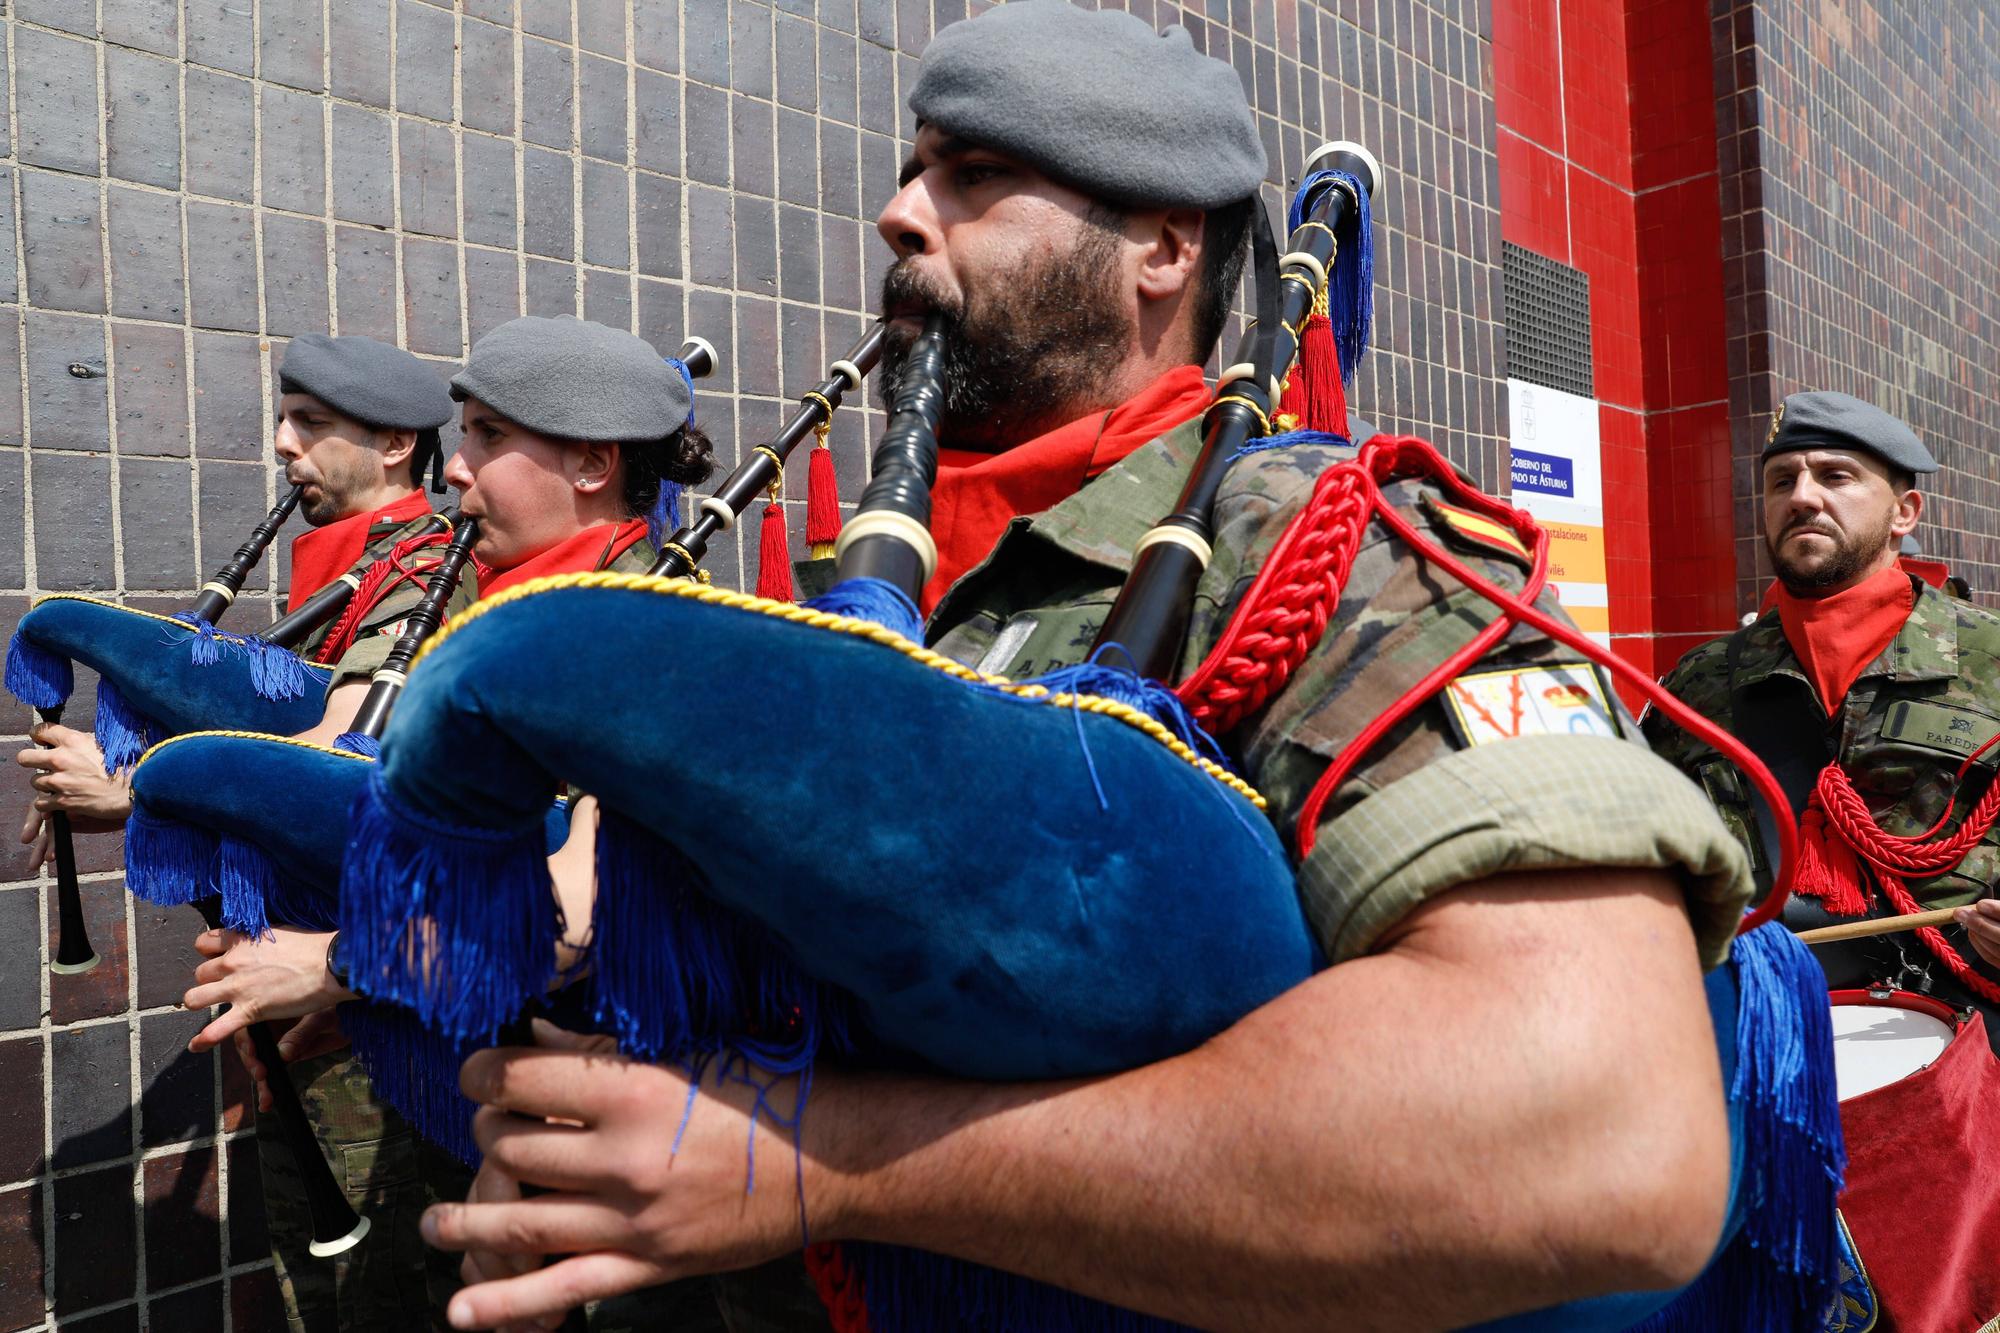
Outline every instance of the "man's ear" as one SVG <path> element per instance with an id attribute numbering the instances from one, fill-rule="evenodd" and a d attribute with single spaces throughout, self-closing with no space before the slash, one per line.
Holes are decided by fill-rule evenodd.
<path id="1" fill-rule="evenodd" d="M 1145 246 L 1138 277 L 1138 292 L 1142 301 L 1166 300 L 1185 295 L 1193 286 L 1197 268 L 1202 258 L 1205 236 L 1205 214 L 1200 210 L 1183 208 L 1145 215 L 1150 223 L 1141 239 Z"/>
<path id="2" fill-rule="evenodd" d="M 397 429 L 385 433 L 381 455 L 385 471 L 390 471 L 410 461 L 416 445 L 417 432 L 413 430 Z"/>
<path id="3" fill-rule="evenodd" d="M 610 485 L 620 456 L 618 443 L 581 442 L 576 445 L 576 463 L 573 478 L 573 487 L 582 494 L 597 494 Z"/>
<path id="4" fill-rule="evenodd" d="M 1901 494 L 1897 499 L 1896 511 L 1891 523 L 1891 534 L 1899 539 L 1912 534 L 1918 525 L 1923 507 L 1924 496 L 1920 491 L 1913 487 Z"/>

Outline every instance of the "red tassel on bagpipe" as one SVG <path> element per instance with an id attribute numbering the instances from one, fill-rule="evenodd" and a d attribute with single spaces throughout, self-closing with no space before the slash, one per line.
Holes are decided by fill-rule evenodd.
<path id="1" fill-rule="evenodd" d="M 823 435 L 809 454 L 808 492 L 805 537 L 811 556 L 816 559 L 831 557 L 842 527 L 836 474 L 831 454 Z"/>
<path id="2" fill-rule="evenodd" d="M 774 497 L 764 508 L 760 534 L 758 575 L 755 592 L 757 596 L 775 601 L 791 602 L 795 596 L 791 567 L 789 534 L 783 504 Z"/>
<path id="3" fill-rule="evenodd" d="M 1297 428 L 1329 433 L 1351 439 L 1341 368 L 1327 308 L 1325 288 L 1316 295 L 1313 308 L 1299 329 L 1297 362 L 1286 384 L 1279 413 L 1292 419 Z"/>
<path id="4" fill-rule="evenodd" d="M 351 647 L 363 621 L 388 593 L 406 581 L 412 581 L 437 569 L 442 554 L 414 566 L 404 562 L 417 553 L 432 547 L 442 548 L 450 540 L 446 533 L 430 532 L 407 538 L 397 543 L 388 554 L 371 565 L 361 578 L 354 594 L 312 660 L 321 666 L 335 663 Z"/>

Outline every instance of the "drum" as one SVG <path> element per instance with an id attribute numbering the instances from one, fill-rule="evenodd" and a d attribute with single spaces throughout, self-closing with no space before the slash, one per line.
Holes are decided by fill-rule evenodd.
<path id="1" fill-rule="evenodd" d="M 2000 1100 L 2000 1066 L 1986 1040 L 1983 1017 L 1966 1015 L 1931 997 L 1893 990 L 1844 990 L 1831 993 L 1835 1057 L 1849 1167 L 1840 1206 L 1854 1269 L 1824 1327 L 1833 1333 L 1964 1333 L 2000 1316 L 2000 1177 L 2000 1148 L 1987 1127 Z"/>

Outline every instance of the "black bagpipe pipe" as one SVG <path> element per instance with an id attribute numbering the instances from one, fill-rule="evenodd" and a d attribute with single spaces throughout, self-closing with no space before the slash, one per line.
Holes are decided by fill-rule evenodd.
<path id="1" fill-rule="evenodd" d="M 67 813 L 57 809 L 49 815 L 48 826 L 58 889 L 58 934 L 56 954 L 50 965 L 52 973 L 71 975 L 90 971 L 101 960 L 88 938 L 75 859 L 73 832 Z M 199 588 L 197 598 L 185 614 L 193 620 L 214 625 L 233 603 L 250 573 L 300 502 L 303 487 L 293 486 L 255 527 L 227 564 Z M 70 688 L 65 686 L 53 703 L 24 699 L 34 705 L 42 723 L 60 723 Z M 42 681 L 34 681 L 28 688 L 44 700 L 50 697 L 38 691 Z M 15 665 L 10 659 L 8 688 L 14 689 Z"/>
<path id="2" fill-rule="evenodd" d="M 885 331 L 881 325 L 872 323 L 857 343 L 828 366 L 828 377 L 800 396 L 800 406 L 772 440 L 751 450 L 712 495 L 702 500 L 690 523 L 676 530 L 662 545 L 649 573 L 661 577 L 693 577 L 707 553 L 708 544 L 717 533 L 727 531 L 766 489 L 782 476 L 783 467 L 796 447 L 812 434 L 826 427 L 847 393 L 858 390 L 879 359 Z"/>

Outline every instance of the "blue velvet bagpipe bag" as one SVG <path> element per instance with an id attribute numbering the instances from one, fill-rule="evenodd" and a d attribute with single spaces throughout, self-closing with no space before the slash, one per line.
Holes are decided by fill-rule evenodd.
<path id="1" fill-rule="evenodd" d="M 20 622 L 8 650 L 4 681 L 8 690 L 28 706 L 46 710 L 66 703 L 73 689 L 73 663 L 80 663 L 100 674 L 96 731 L 109 770 L 129 767 L 150 743 L 167 736 L 202 729 L 231 729 L 286 734 L 302 731 L 320 721 L 329 671 L 309 665 L 288 650 L 184 620 L 141 611 L 74 594 L 61 594 L 41 599 Z"/>
<path id="2" fill-rule="evenodd" d="M 807 613 L 664 579 L 621 588 L 566 586 L 492 604 L 448 627 L 412 674 L 359 811 L 342 908 L 358 975 L 464 1037 L 488 1035 L 545 988 L 555 921 L 538 852 L 540 814 L 558 779 L 599 796 L 605 805 L 595 963 L 607 984 L 676 943 L 723 953 L 687 966 L 734 965 L 758 947 L 723 919 L 767 935 L 769 951 L 845 994 L 876 1041 L 954 1072 L 983 1077 L 1040 1077 L 1118 1069 L 1185 1050 L 1311 974 L 1318 960 L 1276 832 L 1224 770 L 1111 717 L 976 687 L 924 655 L 870 641 L 877 627 L 846 621 L 853 633 L 802 622 Z M 629 1015 L 627 1043 L 650 1055 L 673 1049 L 688 1035 L 680 1016 Z M 421 918 L 440 932 L 428 980 L 402 974 L 403 932 Z M 700 985 L 701 977 L 637 977 L 612 1007 L 642 1007 L 659 987 Z M 631 688 L 606 690 L 604 662 L 645 664 Z M 589 653 L 547 651 L 522 672 L 521 645 L 589 644 Z"/>
<path id="3" fill-rule="evenodd" d="M 546 984 L 556 923 L 536 829 L 541 800 L 558 779 L 603 799 L 592 965 L 597 1020 L 642 1059 L 746 1051 L 767 1067 L 804 1069 L 821 1043 L 840 1048 L 845 1013 L 863 1053 L 909 1056 L 956 1075 L 1001 1079 L 1083 1075 L 1132 1067 L 1188 1050 L 1324 965 L 1297 903 L 1292 868 L 1252 792 L 1161 730 L 1095 700 L 1010 691 L 877 626 L 680 582 L 586 578 L 497 600 L 449 626 L 413 675 L 379 766 L 361 789 L 341 896 L 357 985 L 461 1040 L 485 1040 Z M 1809 1027 L 1815 992 L 1795 940 L 1767 927 L 1706 983 L 1730 1105 L 1732 1180 L 1729 1214 L 1708 1272 L 1688 1289 L 1603 1296 L 1501 1322 L 1507 1330 L 1792 1327 L 1820 1283 L 1811 1200 L 1832 1201 L 1824 1164 L 1833 1102 L 1801 1108 L 1794 1028 Z M 876 1329 L 1146 1327 L 1153 1321 L 954 1260 L 886 1247 L 846 1246 Z M 544 652 L 532 673 L 518 670 L 520 644 L 589 644 L 590 653 Z M 605 661 L 644 664 L 643 684 L 607 691 Z"/>

